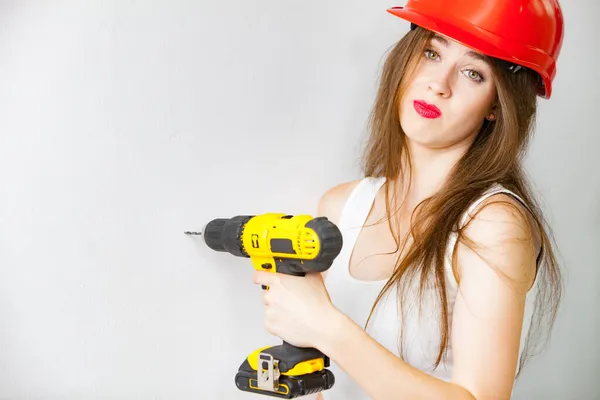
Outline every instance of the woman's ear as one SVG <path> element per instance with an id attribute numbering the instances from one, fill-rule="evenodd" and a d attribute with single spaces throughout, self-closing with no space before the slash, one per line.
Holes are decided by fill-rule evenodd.
<path id="1" fill-rule="evenodd" d="M 498 105 L 494 104 L 486 117 L 486 120 L 491 121 L 492 121 L 496 120 L 496 116 L 497 106 Z"/>

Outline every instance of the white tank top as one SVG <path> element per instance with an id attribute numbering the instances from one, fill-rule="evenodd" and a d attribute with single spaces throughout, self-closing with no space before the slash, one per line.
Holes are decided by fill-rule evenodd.
<path id="1" fill-rule="evenodd" d="M 358 236 L 368 216 L 378 191 L 385 182 L 385 178 L 368 177 L 361 180 L 350 194 L 344 206 L 338 225 L 343 235 L 343 248 L 327 273 L 325 284 L 334 305 L 359 325 L 364 327 L 372 306 L 387 280 L 371 281 L 358 280 L 349 274 L 349 261 Z M 452 349 L 449 343 L 446 359 L 436 369 L 432 371 L 439 349 L 439 339 L 438 312 L 434 288 L 430 292 L 426 292 L 421 304 L 421 313 L 418 315 L 416 297 L 410 293 L 405 298 L 405 314 L 403 341 L 404 360 L 412 366 L 443 380 L 450 381 L 452 374 Z M 371 318 L 366 332 L 395 355 L 400 356 L 399 348 L 401 317 L 397 302 L 397 293 L 394 287 L 380 301 Z M 332 359 L 330 368 L 335 376 L 335 383 L 332 389 L 322 393 L 325 400 L 368 400 L 369 398 L 359 386 Z M 457 239 L 456 233 L 449 238 L 446 261 L 448 302 L 450 323 L 457 289 L 457 284 L 451 269 L 451 255 Z M 524 203 L 517 195 L 501 186 L 495 185 L 469 207 L 469 212 L 491 195 L 499 193 L 507 193 Z M 528 294 L 521 344 L 522 351 L 533 308 L 533 288 Z M 466 223 L 467 213 L 462 218 L 461 224 Z"/>

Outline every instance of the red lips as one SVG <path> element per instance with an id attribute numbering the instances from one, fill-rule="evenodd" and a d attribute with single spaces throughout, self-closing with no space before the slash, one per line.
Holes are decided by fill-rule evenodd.
<path id="1" fill-rule="evenodd" d="M 435 105 L 429 104 L 422 100 L 414 100 L 414 107 L 418 114 L 426 118 L 432 119 L 440 117 L 442 114 L 441 110 L 437 107 Z"/>

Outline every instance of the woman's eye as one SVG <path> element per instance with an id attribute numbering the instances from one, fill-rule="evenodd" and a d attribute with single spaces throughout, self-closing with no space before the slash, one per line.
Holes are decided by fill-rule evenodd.
<path id="1" fill-rule="evenodd" d="M 432 50 L 426 50 L 425 52 L 425 56 L 429 59 L 434 60 L 438 58 L 439 54 L 436 52 Z"/>
<path id="2" fill-rule="evenodd" d="M 482 81 L 483 79 L 480 73 L 474 70 L 471 69 L 466 71 L 466 74 L 469 79 L 476 81 Z"/>

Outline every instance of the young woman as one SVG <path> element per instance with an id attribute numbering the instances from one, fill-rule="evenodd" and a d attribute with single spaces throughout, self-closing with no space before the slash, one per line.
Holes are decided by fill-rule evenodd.
<path id="1" fill-rule="evenodd" d="M 257 271 L 254 282 L 271 287 L 264 294 L 267 330 L 294 345 L 316 347 L 329 356 L 337 380 L 333 388 L 318 395 L 326 399 L 458 399 L 509 399 L 517 376 L 539 328 L 553 323 L 561 292 L 560 276 L 545 221 L 527 183 L 521 160 L 533 130 L 537 97 L 550 98 L 563 32 L 563 19 L 557 0 L 514 1 L 498 0 L 454 0 L 450 6 L 439 0 L 409 0 L 405 7 L 394 7 L 387 11 L 411 22 L 411 30 L 397 44 L 387 57 L 372 117 L 372 133 L 365 152 L 364 179 L 341 184 L 327 191 L 320 201 L 319 213 L 338 225 L 344 236 L 344 248 L 328 272 L 300 278 Z"/>

